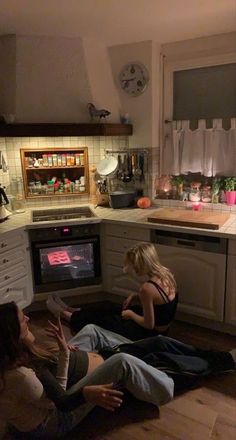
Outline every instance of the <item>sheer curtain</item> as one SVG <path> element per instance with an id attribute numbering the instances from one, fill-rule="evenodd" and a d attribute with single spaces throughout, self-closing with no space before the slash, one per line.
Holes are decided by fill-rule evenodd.
<path id="1" fill-rule="evenodd" d="M 222 126 L 222 119 L 213 119 L 212 128 L 206 128 L 206 120 L 198 120 L 198 127 L 194 130 L 190 130 L 190 121 L 173 121 L 169 123 L 168 132 L 165 136 L 162 158 L 162 174 L 169 174 L 173 175 L 186 174 L 190 172 L 195 173 L 199 172 L 208 177 L 217 175 L 232 176 L 236 176 L 236 118 L 232 118 L 230 129 L 226 131 Z"/>

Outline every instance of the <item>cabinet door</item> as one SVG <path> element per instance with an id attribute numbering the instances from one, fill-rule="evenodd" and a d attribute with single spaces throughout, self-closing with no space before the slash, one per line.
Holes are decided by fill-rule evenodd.
<path id="1" fill-rule="evenodd" d="M 17 246 L 26 245 L 26 238 L 25 231 L 21 230 L 10 232 L 9 232 L 2 235 L 0 241 L 0 253 L 2 256 L 6 252 L 11 249 L 15 249 Z"/>
<path id="2" fill-rule="evenodd" d="M 107 269 L 107 275 L 106 284 L 110 293 L 116 294 L 122 296 L 127 296 L 133 293 L 137 294 L 140 287 L 140 283 L 135 279 L 131 276 L 124 273 L 123 272 L 122 268 L 110 265 L 109 265 Z"/>
<path id="3" fill-rule="evenodd" d="M 29 305 L 32 301 L 32 286 L 30 277 L 26 276 L 25 276 L 12 283 L 11 283 L 6 286 L 2 288 L 0 288 L 0 304 L 6 303 L 7 302 L 14 301 L 17 303 L 18 307 L 22 308 L 22 309 Z"/>
<path id="4" fill-rule="evenodd" d="M 223 321 L 224 305 L 226 257 L 222 254 L 212 253 L 174 247 L 170 246 L 158 245 L 157 248 L 161 263 L 168 267 L 175 276 L 178 288 L 179 296 L 179 300 L 178 311 L 197 316 L 219 321 Z"/>
<path id="5" fill-rule="evenodd" d="M 225 322 L 229 324 L 236 325 L 236 256 L 230 255 L 228 256 L 227 273 L 226 294 L 226 307 Z"/>

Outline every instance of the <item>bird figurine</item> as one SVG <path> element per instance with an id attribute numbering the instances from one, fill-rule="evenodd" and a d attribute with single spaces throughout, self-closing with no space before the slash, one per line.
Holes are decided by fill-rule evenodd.
<path id="1" fill-rule="evenodd" d="M 97 109 L 93 103 L 88 103 L 88 108 L 91 119 L 92 121 L 95 118 L 100 118 L 101 121 L 101 118 L 105 118 L 111 114 L 111 112 L 105 109 Z"/>

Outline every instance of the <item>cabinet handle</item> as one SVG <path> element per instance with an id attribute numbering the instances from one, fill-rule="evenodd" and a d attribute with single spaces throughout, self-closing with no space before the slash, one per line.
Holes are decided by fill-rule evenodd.
<path id="1" fill-rule="evenodd" d="M 10 262 L 8 261 L 10 260 L 4 259 L 3 260 L 3 264 Z"/>
<path id="2" fill-rule="evenodd" d="M 1 248 L 3 248 L 7 246 L 7 244 L 5 243 L 1 243 Z"/>
<path id="3" fill-rule="evenodd" d="M 3 278 L 6 280 L 7 280 L 11 277 L 7 275 Z"/>

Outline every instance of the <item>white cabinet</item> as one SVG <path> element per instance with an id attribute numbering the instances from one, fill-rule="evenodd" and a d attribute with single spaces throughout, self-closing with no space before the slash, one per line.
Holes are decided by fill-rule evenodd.
<path id="1" fill-rule="evenodd" d="M 9 232 L 2 235 L 0 241 L 0 303 L 3 303 L 11 301 L 15 301 L 20 308 L 23 308 L 27 306 L 32 302 L 33 296 L 33 292 L 30 257 L 28 249 L 28 238 L 26 232 L 22 230 Z"/>
<path id="2" fill-rule="evenodd" d="M 175 247 L 158 244 L 157 248 L 161 263 L 169 268 L 175 276 L 179 293 L 179 297 L 178 312 L 182 312 L 190 317 L 190 322 L 192 315 L 218 321 L 223 321 L 224 315 L 224 299 L 225 279 L 226 255 L 210 252 Z"/>
<path id="3" fill-rule="evenodd" d="M 105 291 L 121 296 L 127 296 L 132 293 L 137 293 L 141 283 L 133 276 L 123 273 L 123 266 L 125 253 L 129 248 L 142 241 L 149 242 L 150 240 L 150 233 L 149 229 L 122 225 L 105 224 L 103 232 L 103 252 L 102 256 L 103 264 L 103 286 Z"/>
<path id="4" fill-rule="evenodd" d="M 226 291 L 226 302 L 225 317 L 225 321 L 227 324 L 236 325 L 236 240 L 229 240 L 228 255 L 227 268 Z"/>

